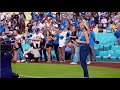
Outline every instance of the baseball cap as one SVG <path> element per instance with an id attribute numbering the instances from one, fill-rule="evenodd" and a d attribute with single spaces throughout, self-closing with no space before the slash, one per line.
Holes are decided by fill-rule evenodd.
<path id="1" fill-rule="evenodd" d="M 63 36 L 58 37 L 62 39 L 65 37 Z"/>
<path id="2" fill-rule="evenodd" d="M 36 27 L 35 31 L 39 31 L 41 29 L 37 27 Z"/>
<path id="3" fill-rule="evenodd" d="M 64 28 L 63 30 L 60 26 L 59 29 L 60 30 L 62 30 L 63 32 Z"/>

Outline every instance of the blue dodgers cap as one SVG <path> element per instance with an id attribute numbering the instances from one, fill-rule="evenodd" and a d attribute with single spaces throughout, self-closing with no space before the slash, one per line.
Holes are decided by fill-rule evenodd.
<path id="1" fill-rule="evenodd" d="M 15 37 L 12 37 L 11 40 L 15 40 Z"/>
<path id="2" fill-rule="evenodd" d="M 58 37 L 62 39 L 65 37 L 63 36 Z"/>
<path id="3" fill-rule="evenodd" d="M 62 30 L 63 32 L 64 28 L 63 30 L 60 26 L 59 29 L 60 30 Z"/>

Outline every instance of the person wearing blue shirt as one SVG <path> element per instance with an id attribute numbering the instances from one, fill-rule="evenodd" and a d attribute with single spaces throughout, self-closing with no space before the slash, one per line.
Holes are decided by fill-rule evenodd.
<path id="1" fill-rule="evenodd" d="M 2 32 L 4 32 L 5 29 L 3 25 L 1 23 L 0 25 L 0 34 L 1 36 Z"/>
<path id="2" fill-rule="evenodd" d="M 17 61 L 17 51 L 14 47 L 12 50 L 12 52 L 14 56 L 12 56 L 11 52 L 7 51 L 5 52 L 4 53 L 2 49 L 1 62 L 1 74 L 0 78 L 18 78 L 14 72 L 12 70 L 11 62 L 14 63 L 18 62 Z M 16 49 L 18 46 L 19 45 L 16 45 Z M 3 46 L 2 48 L 4 49 Z"/>
<path id="3" fill-rule="evenodd" d="M 89 40 L 90 52 L 90 60 L 88 63 L 89 65 L 91 62 L 91 61 L 94 62 L 96 61 L 96 55 L 95 57 L 94 47 L 96 39 L 94 32 L 91 30 L 90 29 L 89 36 Z"/>
<path id="4" fill-rule="evenodd" d="M 78 39 L 75 40 L 78 45 L 79 43 L 79 52 L 81 65 L 83 69 L 84 74 L 84 78 L 89 78 L 88 70 L 87 65 L 87 61 L 86 63 L 87 57 L 90 51 L 89 42 L 89 38 L 87 28 L 83 23 L 80 23 L 81 34 L 80 32 Z"/>
<path id="5" fill-rule="evenodd" d="M 63 30 L 64 30 L 64 25 L 62 24 L 60 24 L 59 27 L 60 28 Z"/>
<path id="6" fill-rule="evenodd" d="M 116 44 L 119 45 L 120 45 L 120 24 L 119 22 L 116 26 L 117 28 L 116 33 L 115 31 L 114 35 L 117 39 L 117 40 Z"/>
<path id="7" fill-rule="evenodd" d="M 56 29 L 54 37 L 51 36 L 52 40 L 53 40 L 53 44 L 56 56 L 58 62 L 59 60 L 59 55 L 58 51 L 59 43 L 59 31 L 57 30 Z"/>
<path id="8" fill-rule="evenodd" d="M 33 12 L 31 13 L 32 19 L 33 21 L 35 18 L 35 12 Z"/>
<path id="9" fill-rule="evenodd" d="M 111 33 L 112 31 L 112 27 L 111 29 L 110 25 L 109 23 L 106 29 L 106 32 L 110 33 L 109 32 Z"/>

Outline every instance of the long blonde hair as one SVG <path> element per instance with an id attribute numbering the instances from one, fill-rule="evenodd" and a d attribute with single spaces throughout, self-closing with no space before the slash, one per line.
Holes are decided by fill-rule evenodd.
<path id="1" fill-rule="evenodd" d="M 59 31 L 59 29 L 55 29 L 56 34 L 57 34 L 61 33 Z"/>

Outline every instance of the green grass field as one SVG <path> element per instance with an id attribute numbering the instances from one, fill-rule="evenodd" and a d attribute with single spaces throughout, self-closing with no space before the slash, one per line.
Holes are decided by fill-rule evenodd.
<path id="1" fill-rule="evenodd" d="M 12 64 L 13 70 L 15 72 L 19 74 L 21 78 L 83 78 L 83 71 L 80 65 L 72 65 L 56 64 L 49 64 L 33 63 L 18 63 L 16 64 Z M 113 68 L 101 67 L 90 66 L 88 67 L 89 71 L 90 78 L 120 78 L 120 69 L 116 68 Z"/>

